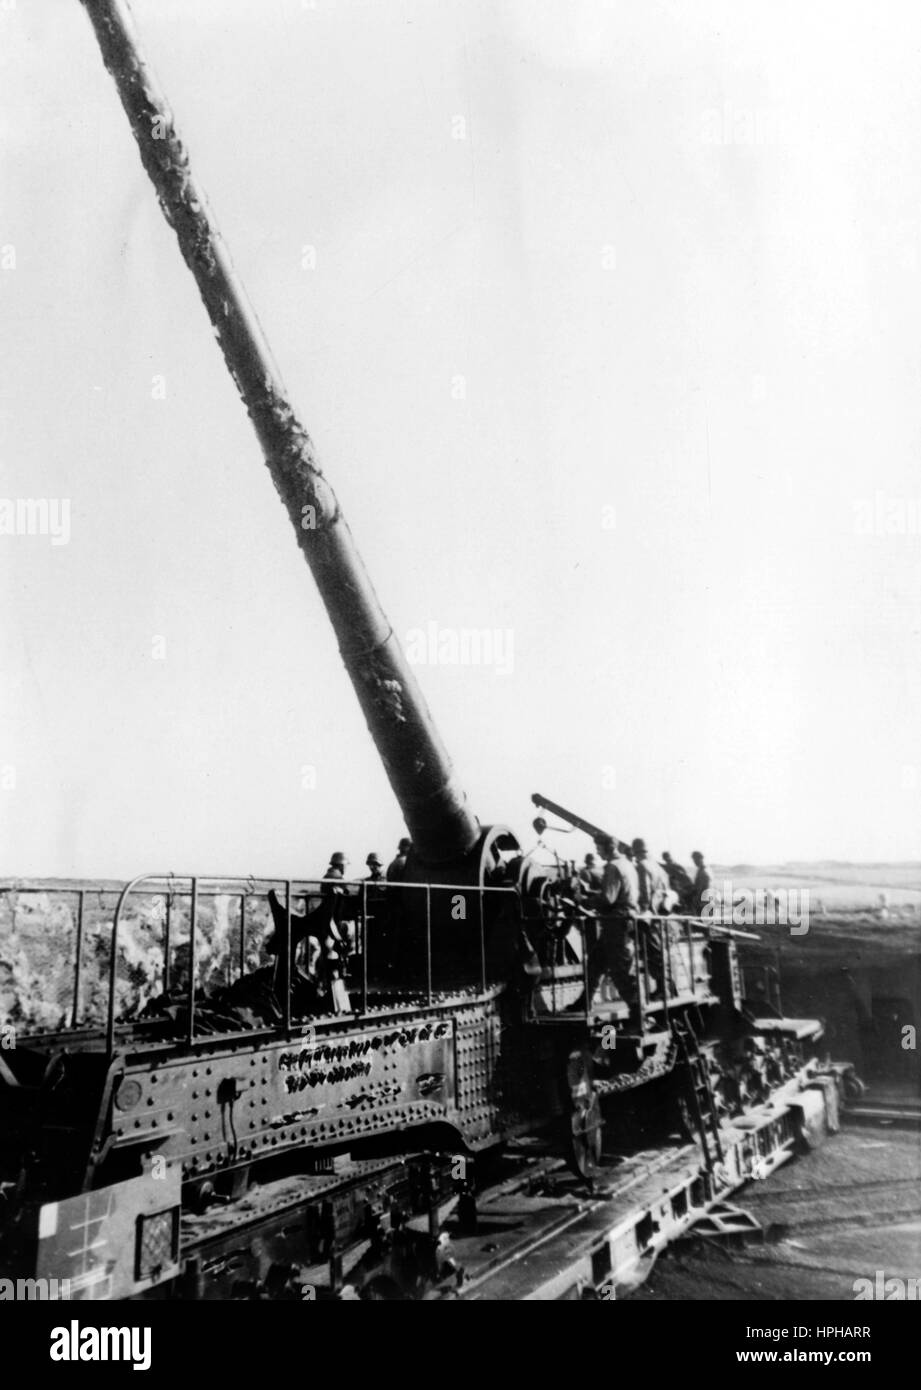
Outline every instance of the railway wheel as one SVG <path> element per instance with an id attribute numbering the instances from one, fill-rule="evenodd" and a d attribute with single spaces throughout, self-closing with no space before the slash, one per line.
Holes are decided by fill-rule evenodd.
<path id="1" fill-rule="evenodd" d="M 844 1099 L 853 1101 L 858 1100 L 866 1093 L 866 1087 L 852 1067 L 843 1072 L 841 1077 L 840 1086 Z"/>
<path id="2" fill-rule="evenodd" d="M 601 1156 L 603 1123 L 599 1096 L 594 1085 L 591 1054 L 587 1049 L 580 1048 L 572 1050 L 567 1061 L 567 1082 L 570 1100 L 569 1162 L 575 1172 L 589 1182 L 598 1170 Z"/>

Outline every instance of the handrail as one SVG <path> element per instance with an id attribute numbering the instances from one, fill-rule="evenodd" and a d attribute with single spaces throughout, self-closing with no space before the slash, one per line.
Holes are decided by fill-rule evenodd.
<path id="1" fill-rule="evenodd" d="M 125 903 L 144 884 L 143 894 L 167 897 L 167 928 L 165 941 L 167 952 L 170 948 L 169 922 L 172 898 L 187 896 L 191 897 L 189 993 L 186 1032 L 187 1040 L 191 1045 L 195 1036 L 195 977 L 198 909 L 199 899 L 232 895 L 234 887 L 242 884 L 247 890 L 242 899 L 260 892 L 260 885 L 285 887 L 288 941 L 291 937 L 292 901 L 294 897 L 321 895 L 324 884 L 332 881 L 321 878 L 261 878 L 220 875 L 209 876 L 151 872 L 135 876 L 120 891 L 113 919 L 109 961 L 106 1021 L 106 1051 L 109 1058 L 114 1055 L 118 932 Z M 433 997 L 431 942 L 431 896 L 432 892 L 495 893 L 518 896 L 517 888 L 510 885 L 485 885 L 473 889 L 470 884 L 452 884 L 378 880 L 372 882 L 376 891 L 422 889 L 426 894 L 427 997 L 430 1004 Z M 363 1008 L 367 1009 L 367 887 L 372 879 L 335 879 L 338 887 L 357 887 L 362 910 Z M 284 1028 L 291 1031 L 291 953 L 285 950 L 281 968 L 285 999 Z M 486 987 L 485 926 L 481 897 L 479 907 L 481 986 Z M 241 970 L 244 963 L 243 931 L 246 914 L 241 911 Z M 169 961 L 167 957 L 165 979 L 169 979 Z M 217 885 L 209 892 L 203 885 Z M 297 891 L 306 887 L 313 890 L 307 893 Z M 177 886 L 187 880 L 189 888 Z"/>
<path id="2" fill-rule="evenodd" d="M 137 883 L 147 882 L 153 885 L 165 885 L 171 880 L 188 881 L 190 885 L 193 878 L 197 879 L 200 897 L 229 896 L 247 886 L 250 897 L 260 892 L 262 888 L 283 887 L 290 881 L 294 889 L 294 896 L 303 896 L 299 889 L 305 885 L 316 885 L 316 892 L 320 891 L 324 883 L 335 882 L 337 886 L 360 887 L 364 884 L 379 890 L 396 892 L 408 888 L 461 893 L 480 892 L 518 896 L 517 885 L 473 885 L 469 883 L 434 883 L 423 881 L 412 881 L 360 878 L 330 880 L 321 875 L 312 877 L 203 875 L 183 874 L 148 874 L 132 880 L 131 890 L 135 892 Z M 164 886 L 152 886 L 143 891 L 153 896 L 167 892 Z M 180 896 L 190 896 L 191 888 L 172 888 Z M 201 886 L 209 884 L 216 885 L 209 890 Z"/>
<path id="3" fill-rule="evenodd" d="M 78 894 L 75 952 L 75 962 L 72 1007 L 71 1027 L 76 1028 L 79 1014 L 83 948 L 84 915 L 85 909 L 85 889 L 79 889 Z"/>
<path id="4" fill-rule="evenodd" d="M 151 872 L 135 876 L 121 887 L 113 916 L 108 965 L 108 995 L 105 1008 L 105 1044 L 109 1057 L 115 1050 L 118 966 L 117 953 L 126 906 L 132 895 L 161 898 L 165 901 L 163 988 L 169 989 L 175 903 L 184 898 L 191 899 L 189 938 L 189 991 L 184 1032 L 190 1044 L 195 1038 L 195 975 L 198 956 L 201 900 L 237 896 L 240 904 L 239 972 L 245 974 L 246 957 L 247 901 L 253 897 L 263 898 L 271 888 L 285 888 L 289 941 L 294 900 L 321 897 L 332 880 L 321 877 L 297 878 L 183 874 Z M 477 926 L 480 987 L 487 988 L 485 924 L 485 895 L 521 899 L 518 885 L 392 881 L 357 878 L 335 880 L 336 886 L 347 890 L 361 922 L 361 1009 L 366 1012 L 368 1005 L 368 954 L 370 917 L 369 886 L 380 900 L 388 894 L 425 893 L 425 984 L 429 1003 L 434 995 L 432 924 L 433 895 L 441 893 L 477 894 Z M 728 930 L 718 922 L 687 913 L 636 914 L 634 932 L 635 957 L 639 966 L 646 955 L 645 931 L 640 934 L 639 923 L 660 924 L 665 989 L 676 978 L 669 924 L 680 928 L 688 949 L 691 993 L 696 996 L 693 939 L 728 937 L 759 941 L 755 934 Z M 95 890 L 85 882 L 81 889 L 47 887 L 40 891 L 76 894 L 74 985 L 70 1012 L 72 1030 L 78 1027 L 85 970 L 86 894 Z M 569 920 L 582 936 L 582 961 L 586 982 L 589 974 L 585 922 L 600 919 L 600 913 L 580 906 Z M 293 968 L 289 958 L 278 961 L 280 982 L 287 982 L 283 1027 L 292 1028 L 290 987 Z M 0 890 L 33 892 L 40 890 L 7 883 Z M 552 979 L 552 993 L 556 995 L 556 978 Z"/>
<path id="5" fill-rule="evenodd" d="M 164 992 L 168 992 L 170 987 L 171 946 L 173 899 L 173 892 L 172 887 L 166 895 L 164 929 L 164 969 L 163 984 Z"/>
<path id="6" fill-rule="evenodd" d="M 189 936 L 189 986 L 187 1039 L 190 1046 L 194 1040 L 195 986 L 196 951 L 198 895 L 198 879 L 193 877 L 191 887 L 191 906 Z"/>
<path id="7" fill-rule="evenodd" d="M 667 1027 L 672 1009 L 670 990 L 673 986 L 679 996 L 687 994 L 696 1002 L 698 994 L 694 960 L 695 945 L 706 938 L 706 921 L 684 915 L 645 913 L 623 919 L 629 933 L 634 963 L 638 1015 L 645 1017 L 649 1001 L 645 985 L 652 972 L 649 948 L 657 940 L 652 931 L 658 927 L 662 964 L 662 1001 L 663 1021 Z M 582 1003 L 558 1006 L 557 996 L 560 979 L 556 958 L 540 961 L 545 972 L 544 987 L 549 989 L 549 1015 L 555 1016 L 561 1013 L 575 1017 L 580 1011 L 588 1015 L 592 1013 L 589 995 L 591 953 L 586 928 L 588 921 L 604 923 L 604 915 L 582 908 L 563 917 L 557 925 L 578 931 L 581 943 Z M 671 923 L 684 923 L 680 939 L 673 940 L 669 928 Z M 677 967 L 679 963 L 689 976 L 683 988 L 679 983 Z M 687 953 L 687 961 L 682 960 L 684 949 Z"/>
<path id="8" fill-rule="evenodd" d="M 147 874 L 140 874 L 127 883 L 120 894 L 113 919 L 110 950 L 109 973 L 109 995 L 107 1009 L 106 1032 L 106 1052 L 110 1059 L 114 1053 L 115 1027 L 115 999 L 117 976 L 117 958 L 116 951 L 118 930 L 122 909 L 128 897 L 138 884 L 146 881 L 155 875 Z"/>
<path id="9" fill-rule="evenodd" d="M 283 967 L 282 976 L 284 996 L 284 1025 L 286 1033 L 291 1033 L 291 979 L 292 951 L 291 947 L 292 937 L 292 880 L 287 880 L 286 885 L 286 897 L 285 901 L 286 919 L 286 932 L 283 955 Z"/>
<path id="10" fill-rule="evenodd" d="M 175 880 L 191 882 L 193 877 L 198 878 L 200 897 L 225 896 L 246 889 L 250 897 L 268 888 L 284 886 L 288 876 L 214 875 L 159 873 L 138 876 L 132 883 L 148 882 L 152 885 L 143 891 L 152 896 L 164 895 L 171 891 L 180 896 L 189 896 L 192 889 L 175 887 Z M 92 879 L 78 881 L 9 881 L 0 883 L 0 893 L 53 894 L 75 895 L 82 891 L 106 897 L 121 897 L 125 887 L 124 879 L 112 882 L 110 886 L 100 886 Z M 509 884 L 434 883 L 422 881 L 353 878 L 334 880 L 341 885 L 359 887 L 363 884 L 371 884 L 378 889 L 396 891 L 406 888 L 430 888 L 434 891 L 478 892 L 518 894 L 517 885 Z M 292 878 L 293 885 L 320 884 L 329 881 L 321 875 Z"/>
<path id="11" fill-rule="evenodd" d="M 426 885 L 425 893 L 426 913 L 426 966 L 427 1002 L 431 1005 L 433 988 L 432 957 L 431 926 L 431 885 Z"/>

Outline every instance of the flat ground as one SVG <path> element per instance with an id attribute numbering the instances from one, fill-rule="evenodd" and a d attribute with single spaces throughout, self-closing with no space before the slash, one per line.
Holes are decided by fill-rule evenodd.
<path id="1" fill-rule="evenodd" d="M 739 887 L 778 889 L 797 886 L 809 889 L 812 899 L 831 909 L 846 911 L 873 910 L 879 907 L 880 894 L 885 894 L 889 907 L 917 906 L 921 900 L 921 863 L 860 864 L 830 861 L 817 861 L 808 863 L 786 863 L 775 865 L 713 865 L 711 871 L 718 880 L 729 879 Z"/>
<path id="2" fill-rule="evenodd" d="M 752 1184 L 729 1200 L 755 1217 L 765 1230 L 766 1239 L 737 1249 L 699 1241 L 683 1241 L 660 1257 L 647 1281 L 631 1298 L 644 1301 L 703 1300 L 855 1300 L 855 1279 L 874 1279 L 877 1271 L 906 1280 L 921 1278 L 921 1134 L 916 1130 L 848 1127 L 827 1139 L 823 1147 L 784 1166 L 763 1184 Z"/>
<path id="3" fill-rule="evenodd" d="M 803 906 L 808 908 L 804 932 L 791 932 L 789 924 L 756 922 L 753 926 L 741 922 L 737 925 L 758 935 L 762 946 L 746 946 L 746 957 L 757 962 L 761 951 L 765 960 L 779 951 L 785 964 L 795 966 L 822 966 L 830 963 L 850 969 L 860 965 L 885 965 L 892 957 L 921 954 L 921 864 L 860 865 L 829 862 L 770 866 L 720 865 L 712 867 L 714 886 L 726 895 L 748 890 L 785 897 L 797 916 Z"/>
<path id="4" fill-rule="evenodd" d="M 824 968 L 851 969 L 874 966 L 884 967 L 898 959 L 921 955 L 921 915 L 883 920 L 863 914 L 848 914 L 816 918 L 813 914 L 808 922 L 808 931 L 801 935 L 791 935 L 789 927 L 780 925 L 759 925 L 740 929 L 752 931 L 759 939 L 757 943 L 744 942 L 743 963 L 777 963 L 778 952 L 782 969 L 793 968 L 820 969 Z"/>

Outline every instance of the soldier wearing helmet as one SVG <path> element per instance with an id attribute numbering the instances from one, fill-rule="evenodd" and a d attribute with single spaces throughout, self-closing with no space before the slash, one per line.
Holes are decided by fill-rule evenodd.
<path id="1" fill-rule="evenodd" d="M 354 948 L 354 909 L 350 902 L 352 894 L 343 881 L 350 862 L 342 851 L 331 854 L 328 867 L 321 882 L 321 897 L 330 901 L 330 940 L 327 944 L 330 953 L 337 952 L 343 962 Z"/>
<path id="2" fill-rule="evenodd" d="M 589 1004 L 599 983 L 606 974 L 624 1001 L 630 1002 L 635 994 L 635 955 L 631 931 L 638 907 L 638 887 L 635 866 L 620 852 L 618 840 L 605 834 L 596 840 L 596 848 L 603 861 L 602 882 L 597 898 L 599 921 L 599 939 L 589 958 Z"/>
<path id="3" fill-rule="evenodd" d="M 664 875 L 655 860 L 650 858 L 646 843 L 643 839 L 638 837 L 632 841 L 633 855 L 637 873 L 638 887 L 638 905 L 641 912 L 661 913 L 666 910 L 668 895 L 668 885 Z"/>
<path id="4" fill-rule="evenodd" d="M 400 839 L 396 856 L 388 867 L 386 875 L 388 882 L 398 882 L 405 879 L 408 855 L 412 847 L 412 841 L 406 837 Z"/>

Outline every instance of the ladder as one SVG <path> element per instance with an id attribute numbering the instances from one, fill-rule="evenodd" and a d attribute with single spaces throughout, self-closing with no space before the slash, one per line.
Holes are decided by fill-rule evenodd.
<path id="1" fill-rule="evenodd" d="M 723 1159 L 723 1150 L 720 1135 L 719 1119 L 713 1094 L 707 1058 L 701 1051 L 697 1035 L 689 1019 L 685 1016 L 673 1019 L 673 1031 L 678 1045 L 679 1055 L 685 1064 L 690 1082 L 690 1101 L 691 1115 L 698 1132 L 707 1169 L 711 1172 Z"/>

